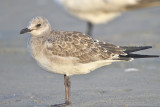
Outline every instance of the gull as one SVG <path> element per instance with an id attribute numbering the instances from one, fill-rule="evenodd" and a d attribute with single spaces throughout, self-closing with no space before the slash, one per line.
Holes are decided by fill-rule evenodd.
<path id="1" fill-rule="evenodd" d="M 118 16 L 120 16 L 121 13 L 132 10 L 136 10 L 137 9 L 151 7 L 160 6 L 160 0 L 52 0 L 59 4 L 67 11 L 73 15 L 83 20 L 87 21 L 87 34 L 91 35 L 92 33 L 93 28 L 93 24 L 101 24 L 109 22 L 111 20 L 112 20 Z"/>
<path id="2" fill-rule="evenodd" d="M 95 40 L 90 36 L 89 35 L 74 31 L 57 31 L 53 29 L 52 28 L 50 24 L 46 18 L 38 16 L 32 19 L 28 27 L 21 30 L 20 34 L 28 33 L 32 34 L 29 36 L 28 43 L 28 50 L 33 59 L 35 59 L 38 64 L 39 65 L 46 70 L 54 73 L 63 74 L 64 76 L 65 94 L 66 100 L 64 104 L 61 105 L 70 105 L 71 103 L 71 95 L 70 88 L 71 84 L 70 80 L 70 76 L 75 75 L 85 74 L 89 73 L 94 70 L 103 66 L 109 65 L 114 62 L 127 61 L 131 61 L 136 58 L 141 58 L 160 57 L 157 55 L 147 55 L 133 54 L 132 52 L 143 50 L 145 49 L 152 48 L 151 46 L 134 46 L 130 47 L 126 46 L 117 46 L 113 44 L 96 40 Z"/>

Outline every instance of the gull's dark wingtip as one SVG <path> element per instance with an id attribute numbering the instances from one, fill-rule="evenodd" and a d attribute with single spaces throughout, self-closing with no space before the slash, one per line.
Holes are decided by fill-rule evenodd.
<path id="1" fill-rule="evenodd" d="M 125 51 L 123 52 L 129 53 L 143 50 L 148 49 L 153 47 L 151 46 L 121 46 L 119 47 L 125 49 Z"/>

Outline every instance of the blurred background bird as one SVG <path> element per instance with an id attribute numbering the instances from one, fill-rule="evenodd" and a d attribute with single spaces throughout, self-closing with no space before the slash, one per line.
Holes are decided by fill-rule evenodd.
<path id="1" fill-rule="evenodd" d="M 93 29 L 93 25 L 96 24 L 103 24 L 108 22 L 112 20 L 118 16 L 120 16 L 122 12 L 124 12 L 139 9 L 151 7 L 160 6 L 160 0 L 52 0 L 54 1 L 61 5 L 66 11 L 75 16 L 83 20 L 87 21 L 87 28 L 86 33 L 90 35 L 92 35 Z"/>

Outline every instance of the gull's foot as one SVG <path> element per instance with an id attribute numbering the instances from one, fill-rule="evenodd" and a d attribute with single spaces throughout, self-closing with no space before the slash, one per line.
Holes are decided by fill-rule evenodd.
<path id="1" fill-rule="evenodd" d="M 67 105 L 71 105 L 71 102 L 70 101 L 66 101 L 65 104 Z"/>
<path id="2" fill-rule="evenodd" d="M 65 103 L 52 105 L 49 107 L 64 107 L 71 104 L 72 103 L 67 102 Z"/>

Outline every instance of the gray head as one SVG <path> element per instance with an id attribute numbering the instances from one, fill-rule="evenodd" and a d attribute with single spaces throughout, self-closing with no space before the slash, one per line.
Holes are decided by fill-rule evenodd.
<path id="1" fill-rule="evenodd" d="M 21 30 L 20 33 L 20 34 L 29 33 L 30 33 L 34 36 L 36 36 L 44 34 L 46 32 L 50 32 L 52 29 L 47 19 L 43 17 L 37 17 L 33 18 L 30 22 L 30 23 L 28 27 Z"/>

